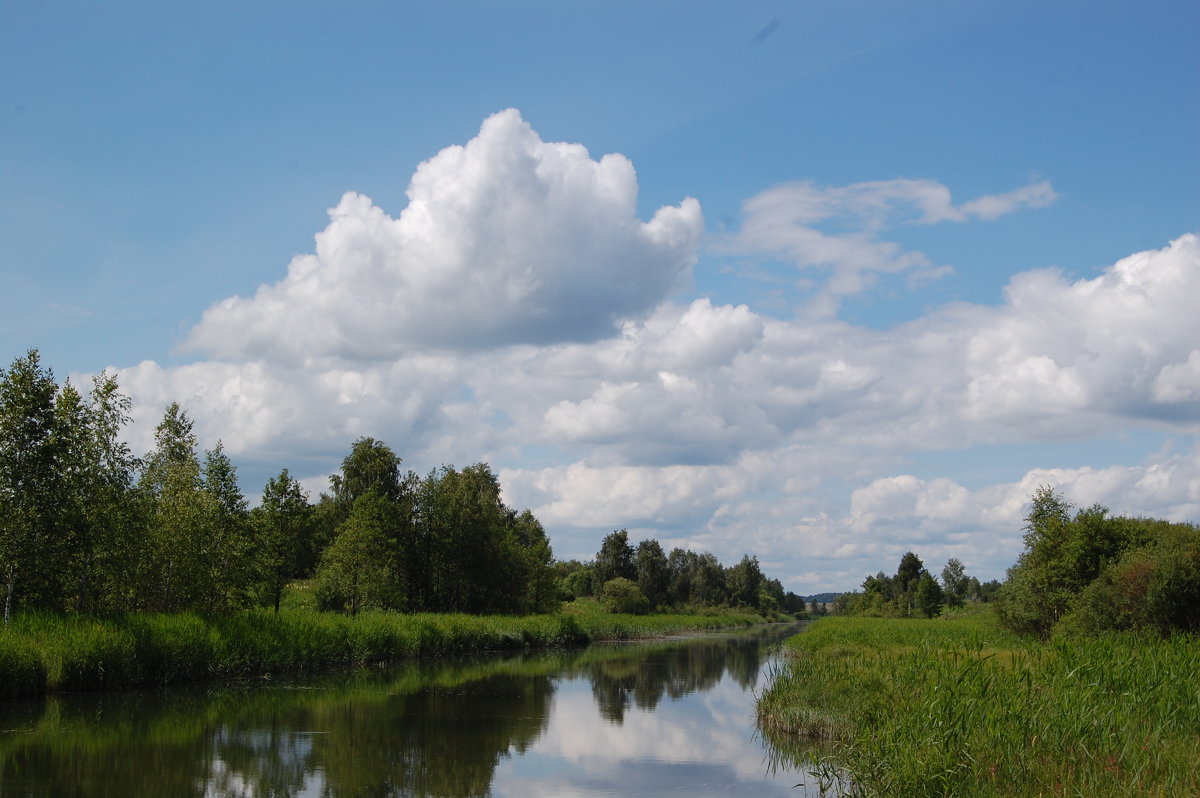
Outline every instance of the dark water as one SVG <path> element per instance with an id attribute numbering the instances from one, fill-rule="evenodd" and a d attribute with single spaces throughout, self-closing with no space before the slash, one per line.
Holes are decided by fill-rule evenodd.
<path id="1" fill-rule="evenodd" d="M 255 796 L 624 796 L 647 795 L 728 796 L 796 796 L 804 774 L 760 739 L 753 722 L 754 692 L 764 689 L 770 647 L 797 629 L 793 627 L 513 657 L 426 662 L 353 673 L 181 690 L 54 696 L 36 701 L 0 703 L 0 798 L 12 796 Z"/>

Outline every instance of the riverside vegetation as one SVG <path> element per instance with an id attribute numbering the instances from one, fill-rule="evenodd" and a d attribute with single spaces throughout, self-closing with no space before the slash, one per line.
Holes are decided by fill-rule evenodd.
<path id="1" fill-rule="evenodd" d="M 675 549 L 668 556 L 656 540 L 631 545 L 625 529 L 608 534 L 593 562 L 556 561 L 543 526 L 529 510 L 518 512 L 503 503 L 498 479 L 487 464 L 437 468 L 425 476 L 400 471 L 401 460 L 385 443 L 369 437 L 357 439 L 315 504 L 286 468 L 266 483 L 259 505 L 251 509 L 221 442 L 199 455 L 192 421 L 177 403 L 168 405 L 155 432 L 153 450 L 138 459 L 121 437 L 132 407 L 110 374 L 100 373 L 86 396 L 68 382 L 60 385 L 33 349 L 0 372 L 0 587 L 4 621 L 0 633 L 0 694 L 167 683 L 463 651 L 520 649 L 739 624 L 804 607 L 802 600 L 762 573 L 755 557 L 726 568 L 712 554 Z"/>
<path id="2" fill-rule="evenodd" d="M 279 612 L 259 608 L 206 617 L 191 613 L 143 613 L 107 618 L 24 612 L 0 630 L 0 697 L 84 689 L 111 689 L 135 686 L 184 684 L 214 678 L 259 677 L 342 666 L 356 666 L 421 657 L 573 647 L 600 641 L 653 637 L 688 631 L 753 625 L 764 620 L 755 613 L 725 609 L 693 614 L 628 615 L 607 613 L 594 601 L 571 602 L 560 613 L 520 616 L 420 613 L 410 614 L 369 609 L 354 615 L 319 611 L 300 600 L 289 600 Z"/>
<path id="3" fill-rule="evenodd" d="M 991 600 L 927 613 L 917 601 L 913 615 L 940 617 L 899 617 L 906 602 L 879 598 L 887 585 L 876 575 L 839 605 L 863 614 L 820 619 L 785 645 L 789 656 L 758 703 L 758 721 L 768 737 L 785 741 L 809 740 L 811 766 L 830 794 L 862 796 L 1200 796 L 1200 600 L 1200 531 L 1194 525 L 1111 517 L 1099 506 L 1071 514 L 1071 505 L 1047 487 L 1036 493 L 1026 528 L 1026 549 Z"/>

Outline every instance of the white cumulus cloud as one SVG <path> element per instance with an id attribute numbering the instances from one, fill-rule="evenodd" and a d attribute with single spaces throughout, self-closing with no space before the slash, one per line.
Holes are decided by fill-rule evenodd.
<path id="1" fill-rule="evenodd" d="M 464 146 L 450 146 L 418 166 L 407 191 L 409 205 L 394 219 L 362 195 L 348 192 L 330 213 L 330 224 L 316 236 L 316 253 L 294 257 L 283 281 L 260 287 L 252 298 L 231 297 L 209 308 L 186 342 L 186 348 L 224 359 L 303 359 L 326 356 L 354 359 L 387 359 L 413 348 L 488 348 L 504 344 L 594 340 L 611 334 L 622 319 L 642 317 L 659 304 L 691 266 L 704 227 L 699 202 L 687 197 L 680 205 L 660 208 L 647 223 L 636 218 L 637 182 L 632 163 L 616 153 L 594 161 L 582 145 L 544 142 L 513 108 L 486 119 L 477 136 Z"/>

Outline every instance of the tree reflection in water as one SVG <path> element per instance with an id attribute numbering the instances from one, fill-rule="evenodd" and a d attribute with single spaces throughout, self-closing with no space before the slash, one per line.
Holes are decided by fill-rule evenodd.
<path id="1" fill-rule="evenodd" d="M 632 704 L 643 710 L 653 711 L 665 695 L 676 700 L 689 693 L 708 691 L 729 673 L 744 690 L 753 689 L 762 663 L 763 644 L 758 635 L 714 640 L 704 638 L 647 648 L 632 646 L 613 650 L 610 655 L 584 667 L 583 671 L 591 681 L 593 694 L 602 717 L 618 724 L 624 720 L 625 712 Z"/>
<path id="2" fill-rule="evenodd" d="M 279 686 L 266 684 L 217 686 L 203 689 L 50 696 L 38 701 L 0 702 L 0 796 L 76 795 L 81 796 L 467 796 L 488 794 L 499 761 L 523 754 L 547 731 L 555 690 L 561 679 L 588 679 L 601 717 L 619 725 L 631 706 L 651 712 L 663 701 L 710 689 L 727 674 L 746 690 L 754 686 L 762 661 L 765 640 L 758 634 L 716 640 L 702 638 L 551 653 L 517 658 L 414 664 L 348 676 L 329 674 Z"/>

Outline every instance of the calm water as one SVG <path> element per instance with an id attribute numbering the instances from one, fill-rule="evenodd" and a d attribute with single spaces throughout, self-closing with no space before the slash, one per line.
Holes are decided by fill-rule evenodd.
<path id="1" fill-rule="evenodd" d="M 49 697 L 33 702 L 0 702 L 0 797 L 19 796 L 442 796 L 798 796 L 804 770 L 785 763 L 755 734 L 752 692 L 764 689 L 770 646 L 797 630 L 790 627 L 730 635 L 717 635 L 516 657 L 427 662 L 362 672 L 198 689 Z"/>

